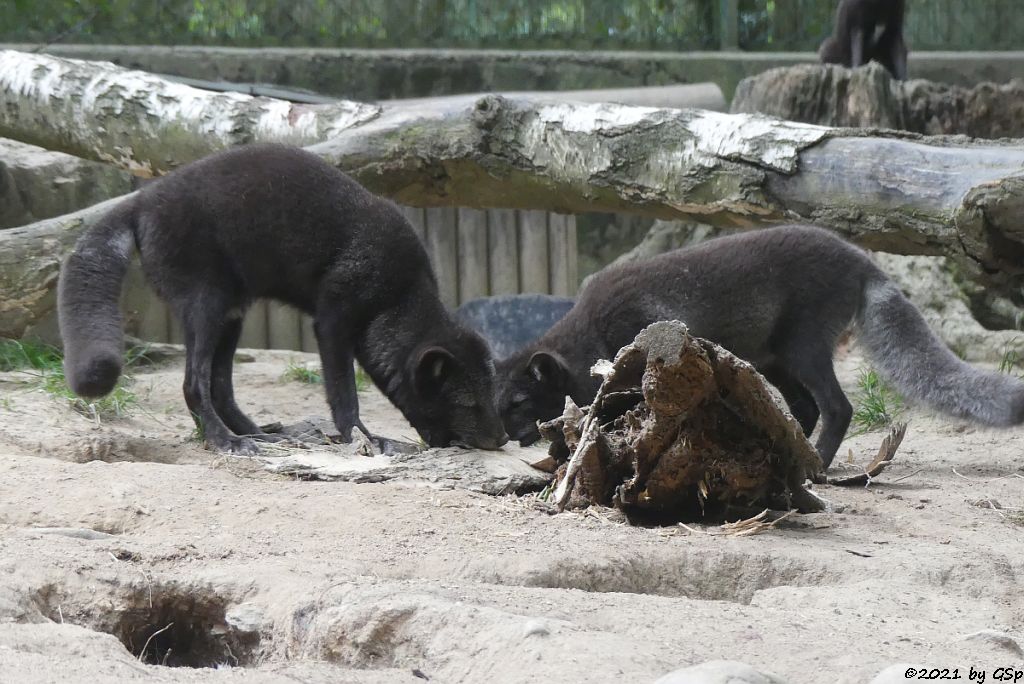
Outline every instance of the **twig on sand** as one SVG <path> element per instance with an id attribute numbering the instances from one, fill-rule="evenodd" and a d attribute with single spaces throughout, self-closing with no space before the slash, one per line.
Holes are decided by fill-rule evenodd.
<path id="1" fill-rule="evenodd" d="M 890 484 L 897 483 L 914 476 L 921 473 L 925 469 L 920 469 L 908 474 L 895 479 L 890 482 Z"/>
<path id="2" fill-rule="evenodd" d="M 892 461 L 905 435 L 907 427 L 907 423 L 896 423 L 892 428 L 889 433 L 883 440 L 874 459 L 864 470 L 862 474 L 849 477 L 828 480 L 828 484 L 842 486 L 855 486 L 862 485 L 867 488 L 874 478 L 883 472 Z"/>
<path id="3" fill-rule="evenodd" d="M 953 474 L 954 474 L 961 478 L 970 482 L 980 483 L 984 483 L 1013 478 L 1024 479 L 1024 475 L 1017 473 L 1010 473 L 986 479 L 978 478 L 972 478 L 964 475 L 957 471 L 955 467 L 951 468 Z"/>
<path id="4" fill-rule="evenodd" d="M 790 510 L 773 520 L 764 522 L 770 511 L 766 508 L 758 514 L 749 518 L 729 523 L 724 523 L 718 527 L 716 532 L 694 528 L 681 522 L 676 525 L 691 533 L 712 536 L 727 536 L 738 537 L 749 536 L 763 532 L 773 528 L 781 521 L 796 513 L 796 510 Z"/>
<path id="5" fill-rule="evenodd" d="M 138 661 L 142 662 L 149 645 L 153 638 L 161 633 L 166 631 L 174 625 L 173 621 L 167 625 L 151 634 L 147 639 L 142 649 L 137 657 Z"/>
<path id="6" fill-rule="evenodd" d="M 765 508 L 761 513 L 749 518 L 730 523 L 723 523 L 720 528 L 726 536 L 748 536 L 762 532 L 775 527 L 779 522 L 787 518 L 797 511 L 791 510 L 776 519 L 766 522 L 764 521 L 770 510 Z"/>

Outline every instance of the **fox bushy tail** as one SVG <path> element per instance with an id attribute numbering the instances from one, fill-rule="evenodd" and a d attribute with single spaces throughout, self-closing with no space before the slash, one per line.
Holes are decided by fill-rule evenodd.
<path id="1" fill-rule="evenodd" d="M 859 320 L 859 342 L 863 345 L 883 376 L 890 380 L 904 396 L 922 402 L 946 413 L 994 426 L 1008 426 L 1024 423 L 1024 382 L 1006 374 L 986 371 L 975 368 L 956 357 L 931 330 L 920 313 L 892 282 L 884 278 L 870 281 L 865 287 L 863 305 Z"/>
<path id="2" fill-rule="evenodd" d="M 65 261 L 59 276 L 57 301 L 60 332 L 64 347 L 66 380 L 73 393 L 86 398 L 99 398 L 113 390 L 121 373 L 123 361 L 123 341 L 122 318 L 119 305 L 122 285 L 135 242 L 132 204 L 130 200 L 118 205 L 78 240 L 72 253 Z"/>

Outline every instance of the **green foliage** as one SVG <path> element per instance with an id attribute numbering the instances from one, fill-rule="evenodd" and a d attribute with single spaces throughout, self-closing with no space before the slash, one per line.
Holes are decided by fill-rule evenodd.
<path id="1" fill-rule="evenodd" d="M 299 363 L 293 361 L 289 363 L 282 377 L 283 380 L 298 382 L 306 384 L 321 384 L 323 381 L 321 368 Z M 355 365 L 355 374 L 356 388 L 357 392 L 363 392 L 372 385 L 372 381 L 366 372 L 360 366 Z"/>
<path id="2" fill-rule="evenodd" d="M 60 351 L 54 347 L 33 341 L 0 340 L 0 371 L 8 371 L 32 369 L 39 371 L 61 367 L 63 360 Z"/>
<path id="3" fill-rule="evenodd" d="M 372 380 L 362 367 L 357 365 L 356 368 L 356 386 L 357 392 L 362 392 L 371 387 L 372 385 Z"/>
<path id="4" fill-rule="evenodd" d="M 889 385 L 882 380 L 873 369 L 862 369 L 858 379 L 858 390 L 854 397 L 855 408 L 852 421 L 857 428 L 850 436 L 856 435 L 890 426 L 905 408 L 903 398 Z"/>
<path id="5" fill-rule="evenodd" d="M 139 400 L 131 388 L 134 379 L 124 373 L 112 392 L 99 400 L 90 402 L 76 396 L 69 388 L 64 375 L 63 358 L 60 350 L 52 346 L 32 341 L 2 340 L 0 344 L 0 371 L 20 371 L 31 374 L 37 379 L 36 386 L 55 399 L 67 402 L 76 411 L 95 420 L 126 417 Z M 129 368 L 145 357 L 145 347 L 129 349 L 125 355 L 125 369 Z"/>
<path id="6" fill-rule="evenodd" d="M 1004 351 L 998 368 L 999 372 L 1009 374 L 1024 379 L 1024 359 L 1019 352 L 1012 348 L 1007 348 Z"/>
<path id="7" fill-rule="evenodd" d="M 305 364 L 301 364 L 293 361 L 289 363 L 282 377 L 282 380 L 298 382 L 306 384 L 320 384 L 323 382 L 320 369 Z"/>
<path id="8" fill-rule="evenodd" d="M 130 414 L 132 409 L 138 402 L 138 398 L 131 388 L 134 379 L 129 376 L 122 375 L 114 389 L 111 393 L 95 401 L 91 402 L 77 396 L 68 388 L 62 368 L 41 375 L 41 388 L 54 399 L 66 401 L 76 412 L 96 420 L 123 418 Z"/>
<path id="9" fill-rule="evenodd" d="M 151 0 L 10 0 L 0 3 L 0 40 L 11 42 L 69 42 L 137 44 L 197 44 L 251 46 L 440 47 L 499 47 L 519 49 L 624 49 L 691 50 L 718 49 L 725 4 L 719 0 L 290 0 Z M 1019 49 L 1024 23 L 1018 0 L 987 0 L 978 3 L 959 0 L 908 0 L 907 39 L 914 49 Z M 814 50 L 831 29 L 837 0 L 740 0 L 737 30 L 742 50 Z"/>
<path id="10" fill-rule="evenodd" d="M 195 426 L 187 441 L 201 443 L 205 442 L 205 425 L 201 416 L 195 413 L 191 413 Z"/>

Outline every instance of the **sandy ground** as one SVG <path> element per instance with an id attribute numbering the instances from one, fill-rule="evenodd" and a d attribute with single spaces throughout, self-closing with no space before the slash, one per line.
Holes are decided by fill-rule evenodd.
<path id="1" fill-rule="evenodd" d="M 249 461 L 218 456 L 187 439 L 192 429 L 180 392 L 181 366 L 175 363 L 137 373 L 135 387 L 143 406 L 132 418 L 98 426 L 10 374 L 0 375 L 0 681 L 243 681 L 376 682 L 648 682 L 681 666 L 722 658 L 744 661 L 794 683 L 865 682 L 893 662 L 992 669 L 1024 661 L 1014 641 L 968 635 L 992 629 L 1024 642 L 1024 515 L 1024 432 L 982 429 L 917 411 L 895 465 L 868 489 L 815 488 L 837 511 L 791 518 L 783 528 L 744 538 L 717 536 L 715 527 L 647 529 L 625 526 L 606 511 L 552 515 L 531 496 L 491 496 L 412 480 L 371 484 L 302 481 L 267 473 Z M 327 414 L 320 388 L 280 380 L 287 359 L 304 355 L 258 352 L 255 362 L 236 365 L 240 402 L 261 422 Z M 372 390 L 362 395 L 364 421 L 388 436 L 413 435 L 396 411 Z M 873 432 L 847 441 L 857 461 L 866 461 L 882 436 Z M 848 387 L 859 362 L 851 356 L 839 362 Z M 143 650 L 168 666 L 146 664 L 133 655 Z"/>

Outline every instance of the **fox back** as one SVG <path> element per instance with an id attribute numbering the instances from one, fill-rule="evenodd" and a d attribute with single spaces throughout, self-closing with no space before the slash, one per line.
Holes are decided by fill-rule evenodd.
<path id="1" fill-rule="evenodd" d="M 782 394 L 807 435 L 821 416 L 823 426 L 816 445 L 827 467 L 848 427 L 852 410 L 835 377 L 831 356 L 842 332 L 853 327 L 870 356 L 907 397 L 922 400 L 943 411 L 996 426 L 1024 423 L 1024 383 L 972 368 L 952 355 L 927 327 L 920 314 L 863 251 L 822 229 L 808 226 L 783 226 L 727 236 L 644 260 L 610 267 L 592 277 L 571 311 L 544 336 L 498 364 L 498 406 L 511 438 L 529 442 L 538 438 L 535 422 L 559 415 L 565 394 L 581 405 L 591 401 L 599 383 L 588 371 L 597 358 L 610 358 L 648 324 L 661 320 L 681 320 L 692 334 L 712 340 L 757 367 Z"/>
<path id="2" fill-rule="evenodd" d="M 132 244 L 137 247 L 146 278 L 184 324 L 189 363 L 186 368 L 186 400 L 218 447 L 252 449 L 250 444 L 240 446 L 231 434 L 258 430 L 235 406 L 230 387 L 230 361 L 245 309 L 257 298 L 278 299 L 313 315 L 325 373 L 325 385 L 337 427 L 345 439 L 359 423 L 351 361 L 358 359 L 374 381 L 432 445 L 445 446 L 451 441 L 494 449 L 505 437 L 493 406 L 493 363 L 483 339 L 456 321 L 439 300 L 436 280 L 424 247 L 398 208 L 307 151 L 279 145 L 254 145 L 221 152 L 185 166 L 151 183 L 117 207 L 81 238 L 61 274 L 59 305 L 70 386 L 92 397 L 110 390 L 120 370 L 121 333 L 117 299 Z"/>

